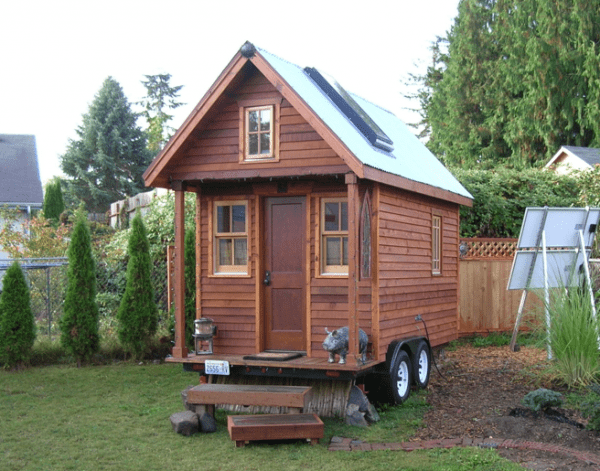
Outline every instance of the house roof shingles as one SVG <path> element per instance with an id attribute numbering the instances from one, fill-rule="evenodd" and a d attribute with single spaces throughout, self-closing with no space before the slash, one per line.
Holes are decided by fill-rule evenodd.
<path id="1" fill-rule="evenodd" d="M 35 135 L 20 135 L 0 134 L 0 205 L 32 205 L 41 207 L 43 200 L 43 193 L 39 170 L 36 148 Z"/>
<path id="2" fill-rule="evenodd" d="M 600 163 L 600 149 L 596 148 L 581 147 L 573 146 L 563 146 L 563 148 L 567 150 L 574 155 L 578 157 L 592 167 Z"/>

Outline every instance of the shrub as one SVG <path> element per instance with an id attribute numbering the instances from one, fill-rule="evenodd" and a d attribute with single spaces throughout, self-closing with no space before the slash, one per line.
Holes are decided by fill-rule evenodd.
<path id="1" fill-rule="evenodd" d="M 550 329 L 549 340 L 554 359 L 553 365 L 559 379 L 569 386 L 586 386 L 595 381 L 600 374 L 600 353 L 598 347 L 599 322 L 593 315 L 588 290 L 575 287 L 567 290 L 561 288 L 553 290 L 547 307 L 549 312 L 550 322 Z"/>
<path id="2" fill-rule="evenodd" d="M 563 404 L 563 399 L 561 394 L 544 388 L 540 388 L 527 394 L 522 400 L 522 404 L 531 409 L 537 411 L 551 407 L 557 407 Z"/>
<path id="3" fill-rule="evenodd" d="M 118 310 L 117 317 L 119 324 L 118 332 L 120 340 L 124 347 L 136 357 L 140 357 L 146 352 L 158 326 L 158 311 L 154 298 L 151 276 L 152 267 L 150 259 L 149 245 L 144 225 L 139 211 L 132 220 L 128 248 L 127 281 L 125 291 Z"/>
<path id="4" fill-rule="evenodd" d="M 590 392 L 588 395 L 588 400 L 582 404 L 581 409 L 582 414 L 588 419 L 587 429 L 599 431 L 600 429 L 600 384 L 593 384 L 589 386 Z"/>
<path id="5" fill-rule="evenodd" d="M 9 368 L 22 365 L 28 362 L 36 335 L 35 320 L 31 308 L 29 290 L 23 273 L 18 263 L 14 262 L 7 271 L 2 281 L 3 285 L 3 290 L 0 296 L 0 363 Z"/>
<path id="6" fill-rule="evenodd" d="M 82 361 L 90 358 L 99 348 L 98 319 L 99 314 L 96 299 L 95 263 L 92 254 L 90 233 L 84 213 L 79 211 L 68 250 L 68 256 L 67 287 L 63 309 L 64 313 L 59 323 L 61 331 L 61 342 L 65 349 L 77 359 L 77 365 L 81 366 Z"/>
<path id="7" fill-rule="evenodd" d="M 186 330 L 185 334 L 186 340 L 186 345 L 193 346 L 194 342 L 193 336 L 194 328 L 194 322 L 196 315 L 196 263 L 195 240 L 195 231 L 192 229 L 188 229 L 185 234 L 185 259 L 184 263 L 185 289 L 185 314 Z"/>

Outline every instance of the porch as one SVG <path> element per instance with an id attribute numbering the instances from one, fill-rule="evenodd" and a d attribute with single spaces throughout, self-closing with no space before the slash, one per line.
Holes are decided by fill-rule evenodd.
<path id="1" fill-rule="evenodd" d="M 350 380 L 370 372 L 373 368 L 382 363 L 374 360 L 369 360 L 365 362 L 352 360 L 349 354 L 346 364 L 329 363 L 327 358 L 314 358 L 303 356 L 284 361 L 278 361 L 258 359 L 248 359 L 249 355 L 200 354 L 189 353 L 186 358 L 169 357 L 165 361 L 171 363 L 181 363 L 186 370 L 204 373 L 206 360 L 223 361 L 228 362 L 231 376 L 245 375 L 254 376 L 285 377 L 339 380 Z"/>

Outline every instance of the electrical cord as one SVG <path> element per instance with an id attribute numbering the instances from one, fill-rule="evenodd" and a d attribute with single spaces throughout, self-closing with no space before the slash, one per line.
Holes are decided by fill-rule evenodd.
<path id="1" fill-rule="evenodd" d="M 426 337 L 430 346 L 430 341 L 427 327 L 426 323 L 420 314 L 415 317 L 415 321 L 419 322 L 419 321 L 423 323 L 425 329 Z M 433 361 L 433 363 L 438 373 L 445 381 L 449 382 L 449 380 L 443 375 L 439 369 L 435 360 L 435 355 L 434 357 L 433 352 L 431 352 L 431 357 Z"/>

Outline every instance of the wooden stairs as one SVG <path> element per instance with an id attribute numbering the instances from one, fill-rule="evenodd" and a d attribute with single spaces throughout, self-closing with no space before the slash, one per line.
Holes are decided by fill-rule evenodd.
<path id="1" fill-rule="evenodd" d="M 311 440 L 311 444 L 318 443 L 319 439 L 323 437 L 324 429 L 323 423 L 316 414 L 309 414 L 301 413 L 308 405 L 312 387 L 303 386 L 256 385 L 240 384 L 211 384 L 205 383 L 191 388 L 187 393 L 187 403 L 206 406 L 208 411 L 214 412 L 215 404 L 234 404 L 248 406 L 264 406 L 287 407 L 291 413 L 287 414 L 243 415 L 228 415 L 228 429 L 231 439 L 236 442 L 236 446 L 243 447 L 247 441 L 266 440 L 303 439 Z"/>

